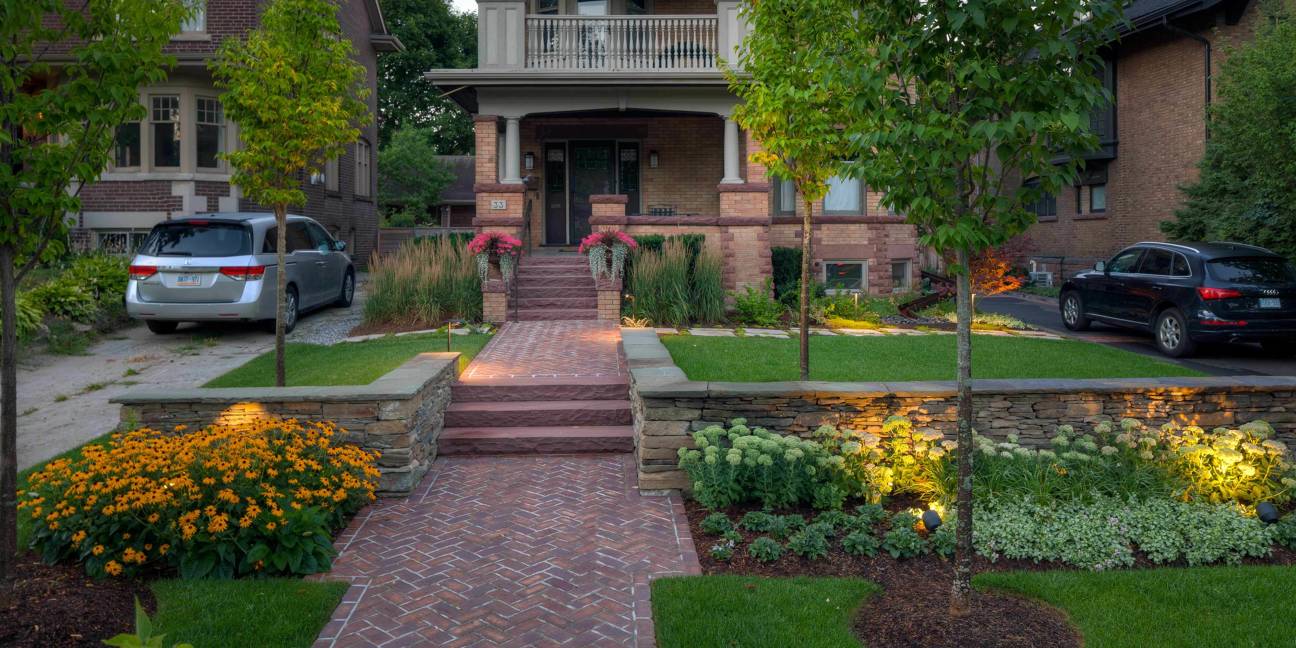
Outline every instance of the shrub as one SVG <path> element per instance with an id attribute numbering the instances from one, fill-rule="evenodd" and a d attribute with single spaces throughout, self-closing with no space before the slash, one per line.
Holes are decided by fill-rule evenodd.
<path id="1" fill-rule="evenodd" d="M 31 540 L 47 562 L 80 561 L 91 576 L 131 575 L 156 568 L 177 569 L 184 578 L 221 577 L 254 574 L 307 574 L 328 570 L 334 553 L 329 536 L 353 513 L 373 499 L 378 477 L 376 455 L 352 446 L 334 444 L 335 426 L 325 423 L 304 427 L 294 421 L 261 421 L 235 426 L 216 425 L 190 432 L 165 433 L 150 429 L 114 434 L 106 444 L 86 446 L 79 458 L 54 460 L 29 478 L 29 486 L 20 496 L 20 508 L 38 522 Z"/>
<path id="2" fill-rule="evenodd" d="M 811 317 L 816 323 L 825 324 L 831 320 L 842 320 L 867 323 L 878 325 L 884 317 L 894 316 L 898 314 L 898 308 L 890 299 L 858 295 L 837 294 L 818 296 L 812 301 L 810 312 Z"/>
<path id="3" fill-rule="evenodd" d="M 748 555 L 759 562 L 768 563 L 778 560 L 782 555 L 783 549 L 779 542 L 769 537 L 760 537 L 753 541 L 748 547 Z"/>
<path id="4" fill-rule="evenodd" d="M 772 282 L 768 277 L 761 287 L 747 285 L 742 292 L 735 292 L 731 293 L 734 299 L 735 314 L 740 323 L 760 327 L 777 327 L 785 311 L 784 306 L 770 296 L 772 289 Z"/>
<path id="5" fill-rule="evenodd" d="M 693 434 L 696 449 L 681 448 L 678 453 L 680 466 L 689 476 L 693 486 L 693 496 L 706 507 L 716 509 L 743 502 L 758 501 L 766 508 L 779 508 L 804 503 L 818 504 L 840 498 L 823 496 L 824 490 L 837 490 L 833 482 L 841 462 L 840 458 L 832 457 L 816 442 L 772 433 L 762 428 L 748 428 L 743 419 L 735 419 L 728 431 L 716 424 Z"/>
<path id="6" fill-rule="evenodd" d="M 775 520 L 775 516 L 763 511 L 752 511 L 745 514 L 739 524 L 745 529 L 752 532 L 768 532 Z"/>
<path id="7" fill-rule="evenodd" d="M 772 280 L 775 293 L 781 296 L 788 293 L 799 294 L 799 283 L 801 268 L 802 251 L 800 247 L 771 247 Z"/>
<path id="8" fill-rule="evenodd" d="M 871 527 L 886 518 L 886 512 L 880 504 L 874 503 L 862 505 L 856 507 L 856 514 L 857 526 Z"/>
<path id="9" fill-rule="evenodd" d="M 27 292 L 28 296 L 47 314 L 77 322 L 88 323 L 93 321 L 97 313 L 98 305 L 94 295 L 88 287 L 74 283 L 62 276 L 59 278 L 42 284 Z"/>
<path id="10" fill-rule="evenodd" d="M 700 323 L 714 323 L 723 320 L 725 312 L 725 291 L 723 287 L 723 259 L 715 250 L 706 250 L 697 256 L 693 268 L 691 283 L 691 316 L 694 321 Z"/>
<path id="11" fill-rule="evenodd" d="M 816 521 L 805 526 L 803 530 L 830 538 L 836 536 L 836 530 L 833 525 L 827 522 L 822 522 Z"/>
<path id="12" fill-rule="evenodd" d="M 76 257 L 58 280 L 70 282 L 75 285 L 81 286 L 88 290 L 98 304 L 119 304 L 123 301 L 129 278 L 129 259 L 124 256 L 101 254 L 89 254 Z"/>
<path id="13" fill-rule="evenodd" d="M 1179 495 L 1187 499 L 1212 502 L 1234 501 L 1251 504 L 1266 501 L 1285 502 L 1291 499 L 1292 488 L 1296 483 L 1285 443 L 1274 438 L 1273 428 L 1265 421 L 1253 421 L 1235 429 L 1217 428 L 1209 433 L 1197 426 L 1182 427 L 1167 425 L 1161 429 L 1162 456 L 1169 469 L 1182 483 Z"/>
<path id="14" fill-rule="evenodd" d="M 715 512 L 707 516 L 699 525 L 701 530 L 708 535 L 712 535 L 719 536 L 734 530 L 734 525 L 727 515 L 721 512 Z"/>
<path id="15" fill-rule="evenodd" d="M 84 355 L 93 340 L 90 334 L 79 329 L 71 322 L 62 319 L 50 322 L 45 340 L 48 353 L 59 355 Z"/>
<path id="16" fill-rule="evenodd" d="M 801 557 L 812 560 L 822 558 L 827 556 L 829 549 L 827 538 L 816 530 L 809 527 L 792 535 L 788 543 L 788 549 Z"/>
<path id="17" fill-rule="evenodd" d="M 633 316 L 645 318 L 659 325 L 681 326 L 688 323 L 690 312 L 689 253 L 684 244 L 674 240 L 667 240 L 660 252 L 642 248 L 634 255 L 630 270 L 631 309 Z"/>
<path id="18" fill-rule="evenodd" d="M 370 265 L 370 290 L 364 306 L 364 320 L 366 324 L 388 324 L 400 326 L 436 326 L 449 319 L 457 318 L 474 321 L 481 319 L 482 298 L 481 283 L 475 268 L 473 255 L 468 252 L 461 239 L 453 238 L 442 239 L 427 238 L 405 243 L 394 253 L 375 257 Z"/>
<path id="19" fill-rule="evenodd" d="M 850 533 L 843 539 L 842 544 L 844 550 L 851 555 L 872 557 L 877 555 L 880 547 L 880 543 L 877 537 L 873 532 L 866 530 L 857 530 Z"/>
<path id="20" fill-rule="evenodd" d="M 814 520 L 815 524 L 825 524 L 833 531 L 846 528 L 852 522 L 853 518 L 840 510 L 827 510 L 817 515 Z"/>
<path id="21" fill-rule="evenodd" d="M 1275 526 L 1274 531 L 1275 542 L 1280 545 L 1288 549 L 1296 550 L 1296 514 L 1289 513 Z"/>
<path id="22" fill-rule="evenodd" d="M 16 328 L 18 340 L 26 340 L 32 337 L 40 328 L 44 314 L 41 304 L 27 293 L 17 293 L 16 298 Z"/>

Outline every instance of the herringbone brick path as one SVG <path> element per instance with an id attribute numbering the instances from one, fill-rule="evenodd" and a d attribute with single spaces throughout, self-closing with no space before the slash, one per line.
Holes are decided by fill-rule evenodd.
<path id="1" fill-rule="evenodd" d="M 573 646 L 655 646 L 649 604 L 649 577 L 700 572 L 679 496 L 643 497 L 637 493 L 632 455 L 450 457 L 438 459 L 420 488 L 406 500 L 381 500 L 360 514 L 336 541 L 341 553 L 327 577 L 347 579 L 353 584 L 315 646 Z"/>
<path id="2" fill-rule="evenodd" d="M 625 378 L 626 372 L 619 351 L 620 331 L 615 323 L 590 320 L 567 320 L 561 321 L 507 322 L 482 352 L 477 355 L 460 377 L 461 382 L 468 383 L 507 379 L 557 378 Z"/>

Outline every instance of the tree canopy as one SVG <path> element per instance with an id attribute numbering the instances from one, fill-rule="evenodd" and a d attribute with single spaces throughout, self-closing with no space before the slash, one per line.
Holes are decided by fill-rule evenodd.
<path id="1" fill-rule="evenodd" d="M 422 74 L 432 69 L 472 68 L 477 63 L 477 24 L 475 15 L 456 13 L 447 0 L 383 0 L 384 17 L 390 29 L 405 46 L 405 51 L 385 54 L 379 60 L 380 146 L 386 146 L 403 126 L 412 125 L 430 128 L 432 146 L 440 154 L 467 154 L 472 152 L 473 131 L 470 117 L 449 98 L 441 96 L 442 91 L 424 79 Z"/>
<path id="2" fill-rule="evenodd" d="M 1217 77 L 1217 100 L 1209 111 L 1210 138 L 1199 166 L 1199 179 L 1182 187 L 1186 202 L 1176 213 L 1176 220 L 1162 222 L 1162 231 L 1177 240 L 1231 240 L 1262 246 L 1296 259 L 1296 146 L 1296 22 L 1287 6 L 1277 2 L 1261 5 L 1266 19 L 1261 21 L 1252 43 L 1229 50 Z"/>
<path id="3" fill-rule="evenodd" d="M 428 219 L 429 211 L 438 201 L 441 193 L 454 179 L 454 175 L 448 165 L 436 159 L 437 152 L 435 142 L 438 133 L 430 127 L 407 124 L 395 133 L 388 145 L 381 150 L 379 155 L 378 200 L 386 218 L 401 213 L 412 224 L 422 223 Z"/>

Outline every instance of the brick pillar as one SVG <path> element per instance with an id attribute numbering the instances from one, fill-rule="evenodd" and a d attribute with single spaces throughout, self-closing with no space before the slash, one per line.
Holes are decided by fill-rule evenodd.
<path id="1" fill-rule="evenodd" d="M 598 320 L 603 321 L 619 322 L 621 318 L 620 312 L 621 308 L 622 278 L 612 279 L 601 277 L 596 280 Z"/>
<path id="2" fill-rule="evenodd" d="M 475 144 L 476 148 L 474 192 L 476 196 L 476 215 L 472 223 L 478 232 L 487 230 L 504 232 L 514 236 L 520 236 L 523 229 L 524 202 L 526 186 L 520 183 L 501 183 L 498 174 L 499 157 L 500 153 L 498 139 L 500 124 L 498 117 L 489 115 L 478 115 L 474 119 Z"/>
<path id="3" fill-rule="evenodd" d="M 604 231 L 623 230 L 628 222 L 626 215 L 626 207 L 628 203 L 628 196 L 616 194 L 609 195 L 590 195 L 589 200 L 592 207 L 592 213 L 590 221 L 594 231 Z"/>
<path id="4" fill-rule="evenodd" d="M 772 275 L 772 268 L 769 233 L 770 227 L 769 184 L 748 182 L 740 184 L 720 183 L 717 188 L 720 193 L 720 206 L 721 244 L 725 262 L 725 284 L 728 289 L 739 290 L 752 285 L 759 286 Z"/>
<path id="5" fill-rule="evenodd" d="M 509 321 L 508 312 L 508 294 L 506 286 L 501 278 L 488 278 L 483 285 L 483 321 L 498 324 Z"/>

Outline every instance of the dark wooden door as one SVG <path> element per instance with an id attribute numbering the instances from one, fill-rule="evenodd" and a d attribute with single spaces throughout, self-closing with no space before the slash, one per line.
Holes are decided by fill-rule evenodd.
<path id="1" fill-rule="evenodd" d="M 590 219 L 592 213 L 592 207 L 589 201 L 591 195 L 611 194 L 616 192 L 616 160 L 615 156 L 616 148 L 613 141 L 581 141 L 570 143 L 571 162 L 570 167 L 570 200 L 569 243 L 574 244 L 591 232 Z"/>
<path id="2" fill-rule="evenodd" d="M 566 143 L 554 143 L 545 145 L 544 186 L 545 230 L 544 241 L 546 245 L 568 245 L 567 202 L 568 198 L 567 183 Z"/>

